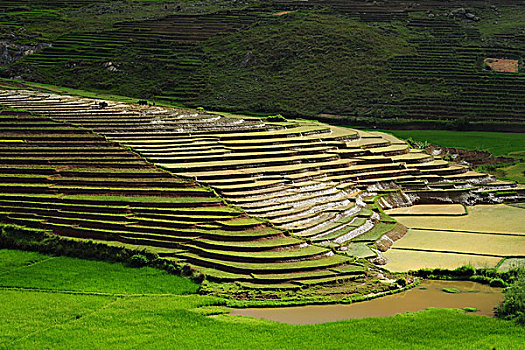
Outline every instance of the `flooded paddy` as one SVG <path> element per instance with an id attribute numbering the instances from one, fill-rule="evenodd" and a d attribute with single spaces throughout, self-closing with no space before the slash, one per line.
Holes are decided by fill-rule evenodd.
<path id="1" fill-rule="evenodd" d="M 518 257 L 525 256 L 525 210 L 517 207 L 500 204 L 498 205 L 480 205 L 468 207 L 468 215 L 459 216 L 455 215 L 420 215 L 420 209 L 415 209 L 414 216 L 405 211 L 403 215 L 390 214 L 399 222 L 409 228 L 408 233 L 402 238 L 394 243 L 390 250 L 384 253 L 384 257 L 388 260 L 387 269 L 398 272 L 428 268 L 445 268 L 452 269 L 465 265 L 471 265 L 478 268 L 483 267 L 495 267 L 503 257 Z M 444 209 L 451 206 L 443 205 Z"/>
<path id="2" fill-rule="evenodd" d="M 494 316 L 494 309 L 503 299 L 502 288 L 494 288 L 474 282 L 462 281 L 432 281 L 428 280 L 422 282 L 419 286 L 404 292 L 367 301 L 343 305 L 318 305 L 295 307 L 238 309 L 232 310 L 231 315 L 241 315 L 294 324 L 313 324 L 359 318 L 374 317 L 387 317 L 402 313 L 420 311 L 429 308 L 473 308 L 478 309 L 472 314 Z M 460 293 L 448 293 L 443 291 L 444 288 L 455 289 Z"/>
<path id="3" fill-rule="evenodd" d="M 392 214 L 398 222 L 410 228 L 421 228 L 443 230 L 496 233 L 508 233 L 525 235 L 525 213 L 524 209 L 502 204 L 496 205 L 479 205 L 468 207 L 468 215 L 462 216 L 451 216 L 447 217 L 434 215 L 420 216 L 396 216 Z"/>
<path id="4" fill-rule="evenodd" d="M 502 257 L 509 256 L 518 256 L 525 255 L 525 235 L 477 233 L 458 232 L 450 231 L 409 229 L 406 235 L 394 245 L 394 249 L 412 249 L 429 251 L 463 253 L 478 255 L 498 256 Z"/>

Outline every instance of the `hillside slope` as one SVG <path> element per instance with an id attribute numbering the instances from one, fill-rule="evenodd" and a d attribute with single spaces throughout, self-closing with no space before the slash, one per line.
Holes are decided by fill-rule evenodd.
<path id="1" fill-rule="evenodd" d="M 401 2 L 329 1 L 298 2 L 284 1 L 235 3 L 119 1 L 103 3 L 91 1 L 26 2 L 17 8 L 7 1 L 0 1 L 0 6 L 5 12 L 0 18 L 0 31 L 4 40 L 5 67 L 0 70 L 0 76 L 164 101 L 173 105 L 200 106 L 224 110 L 304 116 L 347 125 L 379 125 L 383 127 L 518 131 L 524 131 L 525 109 L 523 94 L 523 5 L 516 1 L 470 2 L 468 7 L 459 2 L 424 1 L 412 5 Z M 496 71 L 493 63 L 503 59 L 508 60 L 509 71 Z"/>

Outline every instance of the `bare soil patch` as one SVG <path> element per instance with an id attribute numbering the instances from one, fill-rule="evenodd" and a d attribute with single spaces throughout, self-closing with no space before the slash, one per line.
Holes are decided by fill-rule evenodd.
<path id="1" fill-rule="evenodd" d="M 275 16 L 280 16 L 290 13 L 296 12 L 297 11 L 293 11 L 289 10 L 291 11 L 283 11 L 275 13 L 272 14 Z"/>
<path id="2" fill-rule="evenodd" d="M 518 60 L 514 59 L 506 59 L 490 58 L 486 58 L 484 61 L 485 64 L 493 70 L 495 71 L 506 72 L 518 72 L 519 68 L 519 64 Z"/>

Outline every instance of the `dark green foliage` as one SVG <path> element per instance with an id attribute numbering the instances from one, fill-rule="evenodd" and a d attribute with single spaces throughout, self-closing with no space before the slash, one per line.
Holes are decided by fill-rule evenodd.
<path id="1" fill-rule="evenodd" d="M 1 235 L 0 236 L 0 245 L 5 240 L 9 239 L 23 241 L 40 241 L 44 239 L 46 235 L 44 231 L 35 229 L 30 229 L 15 225 L 3 225 L 0 228 Z"/>
<path id="2" fill-rule="evenodd" d="M 494 268 L 483 268 L 477 269 L 471 266 L 465 266 L 452 270 L 438 268 L 432 269 L 421 269 L 417 271 L 411 271 L 410 274 L 429 279 L 446 280 L 468 280 L 489 285 L 493 287 L 504 287 L 513 282 L 517 278 L 518 270 L 510 270 L 506 272 L 499 272 Z"/>
<path id="3" fill-rule="evenodd" d="M 495 311 L 497 316 L 501 318 L 508 319 L 513 319 L 520 323 L 525 324 L 525 270 L 520 270 L 517 280 L 509 287 L 505 289 L 505 299 L 502 304 L 497 307 Z"/>
<path id="4" fill-rule="evenodd" d="M 407 278 L 401 277 L 396 280 L 396 284 L 404 287 L 405 286 L 407 285 L 407 280 L 405 279 Z"/>
<path id="5" fill-rule="evenodd" d="M 466 131 L 470 129 L 471 125 L 470 118 L 468 117 L 463 117 L 449 121 L 446 122 L 446 128 L 452 130 L 462 131 Z"/>
<path id="6" fill-rule="evenodd" d="M 132 267 L 140 267 L 147 266 L 149 262 L 148 258 L 141 254 L 136 254 L 132 256 L 131 256 L 129 260 L 129 265 Z"/>
<path id="7" fill-rule="evenodd" d="M 505 287 L 506 285 L 506 283 L 500 278 L 495 278 L 490 280 L 489 285 L 492 287 Z"/>
<path id="8" fill-rule="evenodd" d="M 476 269 L 472 266 L 470 266 L 466 265 L 468 266 L 463 266 L 456 269 L 455 271 L 458 275 L 465 276 L 471 276 L 475 274 L 476 273 Z"/>
<path id="9" fill-rule="evenodd" d="M 15 11 L 11 5 L 3 7 L 5 14 L 0 16 L 0 34 L 17 32 L 16 44 L 53 43 L 53 46 L 0 70 L 0 77 L 23 77 L 23 79 L 142 98 L 156 99 L 178 106 L 204 106 L 209 109 L 272 113 L 282 113 L 286 116 L 306 116 L 337 124 L 387 128 L 422 129 L 525 131 L 520 91 L 523 73 L 506 73 L 483 70 L 483 59 L 490 57 L 521 58 L 523 45 L 518 32 L 523 8 L 507 7 L 495 11 L 487 6 L 476 9 L 482 14 L 483 21 L 466 23 L 443 16 L 428 17 L 425 8 L 434 9 L 433 5 L 417 4 L 421 12 L 410 9 L 400 19 L 387 2 L 374 3 L 375 10 L 386 11 L 377 18 L 374 11 L 356 16 L 355 1 L 348 4 L 351 10 L 339 12 L 337 2 L 322 2 L 322 9 L 310 3 L 292 6 L 298 10 L 280 17 L 271 14 L 285 9 L 275 2 L 201 2 L 196 7 L 193 2 L 151 1 L 119 1 L 103 2 L 86 0 L 78 3 L 64 1 L 59 4 L 27 1 Z"/>
<path id="10" fill-rule="evenodd" d="M 466 307 L 462 309 L 467 312 L 475 312 L 479 310 L 476 308 L 470 307 Z"/>
<path id="11" fill-rule="evenodd" d="M 93 258 L 106 261 L 117 261 L 126 262 L 137 252 L 130 249 L 110 246 L 104 244 L 86 240 L 86 241 L 69 240 L 56 235 L 50 234 L 42 230 L 30 229 L 15 225 L 0 225 L 1 229 L 0 238 L 0 248 L 10 248 L 28 250 L 84 258 Z M 158 258 L 156 254 L 144 251 L 140 253 L 152 261 Z"/>
<path id="12" fill-rule="evenodd" d="M 387 34 L 368 25 L 336 15 L 297 12 L 285 17 L 263 21 L 249 29 L 226 35 L 217 36 L 207 41 L 204 47 L 207 59 L 204 69 L 210 77 L 208 88 L 201 97 L 206 105 L 214 108 L 276 112 L 285 112 L 290 115 L 313 115 L 323 112 L 347 112 L 354 109 L 356 101 L 366 98 L 372 101 L 395 94 L 402 94 L 405 88 L 402 84 L 394 83 L 388 76 L 389 70 L 385 60 L 396 55 L 412 53 L 413 49 L 398 35 Z"/>

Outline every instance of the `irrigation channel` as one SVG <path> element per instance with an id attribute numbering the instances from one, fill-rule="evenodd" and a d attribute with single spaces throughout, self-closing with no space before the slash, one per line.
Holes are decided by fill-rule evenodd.
<path id="1" fill-rule="evenodd" d="M 420 311 L 429 308 L 475 308 L 474 314 L 490 316 L 494 316 L 494 307 L 503 300 L 502 288 L 495 288 L 478 283 L 466 281 L 441 281 L 425 280 L 419 286 L 404 292 L 375 299 L 368 301 L 351 304 L 325 305 L 319 305 L 295 307 L 232 309 L 231 315 L 241 315 L 294 324 L 313 324 L 338 321 L 346 319 L 373 317 L 387 317 L 402 313 Z M 444 291 L 445 288 L 458 290 L 460 293 L 449 293 Z"/>

